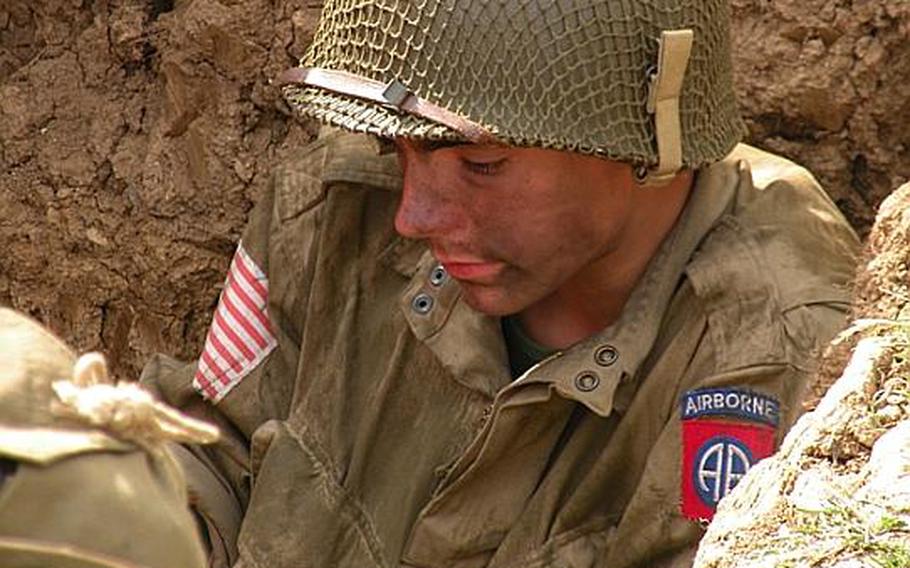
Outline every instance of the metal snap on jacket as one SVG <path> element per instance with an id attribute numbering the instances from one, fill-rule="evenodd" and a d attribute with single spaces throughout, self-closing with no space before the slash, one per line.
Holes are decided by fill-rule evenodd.
<path id="1" fill-rule="evenodd" d="M 594 373 L 589 371 L 585 371 L 576 376 L 575 381 L 575 385 L 578 390 L 584 392 L 589 392 L 594 390 L 599 386 L 600 378 Z"/>
<path id="2" fill-rule="evenodd" d="M 438 265 L 433 268 L 430 274 L 429 281 L 434 287 L 438 287 L 442 285 L 445 281 L 447 277 L 447 273 L 445 269 L 442 265 Z"/>
<path id="3" fill-rule="evenodd" d="M 595 352 L 594 358 L 597 364 L 603 367 L 608 367 L 614 364 L 618 359 L 618 352 L 612 345 L 604 345 Z"/>
<path id="4" fill-rule="evenodd" d="M 434 303 L 433 297 L 425 293 L 421 293 L 416 295 L 412 301 L 412 309 L 419 314 L 425 315 L 432 310 Z"/>

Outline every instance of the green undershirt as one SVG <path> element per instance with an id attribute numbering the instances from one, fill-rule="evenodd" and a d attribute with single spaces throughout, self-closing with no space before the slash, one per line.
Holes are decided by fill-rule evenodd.
<path id="1" fill-rule="evenodd" d="M 537 343 L 526 334 L 516 316 L 502 317 L 501 324 L 502 330 L 508 354 L 511 372 L 513 379 L 518 378 L 531 367 L 557 351 L 557 349 L 550 348 Z"/>

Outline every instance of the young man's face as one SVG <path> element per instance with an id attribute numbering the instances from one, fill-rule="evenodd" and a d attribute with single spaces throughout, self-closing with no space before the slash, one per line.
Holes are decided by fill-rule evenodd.
<path id="1" fill-rule="evenodd" d="M 595 264 L 600 267 L 621 245 L 628 228 L 635 184 L 629 165 L 574 153 L 540 149 L 469 145 L 444 146 L 398 138 L 396 146 L 404 173 L 403 194 L 395 219 L 396 230 L 405 237 L 427 240 L 434 254 L 451 276 L 460 282 L 465 300 L 476 310 L 493 316 L 518 313 L 555 293 L 570 283 L 578 283 Z"/>

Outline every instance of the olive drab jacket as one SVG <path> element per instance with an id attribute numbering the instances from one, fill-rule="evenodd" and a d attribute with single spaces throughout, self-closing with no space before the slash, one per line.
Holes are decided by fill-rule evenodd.
<path id="1" fill-rule="evenodd" d="M 190 448 L 183 455 L 195 504 L 209 529 L 214 565 L 249 568 L 334 567 L 611 567 L 685 565 L 717 501 L 758 458 L 769 455 L 799 411 L 799 401 L 816 352 L 844 325 L 858 241 L 846 222 L 805 169 L 743 144 L 723 161 L 700 170 L 689 203 L 632 294 L 618 321 L 598 334 L 537 364 L 516 380 L 511 377 L 499 319 L 478 314 L 460 301 L 459 286 L 434 260 L 423 244 L 395 236 L 393 222 L 401 182 L 394 156 L 381 154 L 369 137 L 331 132 L 318 139 L 276 175 L 272 189 L 255 208 L 226 282 L 202 359 L 188 366 L 160 356 L 148 364 L 142 379 L 175 405 L 219 421 L 234 433 L 213 452 Z"/>

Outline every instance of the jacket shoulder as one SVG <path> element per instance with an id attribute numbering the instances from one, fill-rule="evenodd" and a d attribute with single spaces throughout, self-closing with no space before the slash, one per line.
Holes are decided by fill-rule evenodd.
<path id="1" fill-rule="evenodd" d="M 351 133 L 325 127 L 315 140 L 279 164 L 273 175 L 276 213 L 281 220 L 289 219 L 313 207 L 324 198 L 328 187 L 336 183 L 362 185 L 377 189 L 395 191 L 400 187 L 401 177 L 395 155 L 382 152 L 378 140 L 368 135 Z"/>
<path id="2" fill-rule="evenodd" d="M 740 182 L 734 203 L 727 220 L 729 224 L 737 227 L 742 238 L 750 241 L 759 257 L 759 263 L 768 270 L 764 276 L 778 292 L 785 307 L 830 299 L 843 299 L 852 282 L 860 246 L 858 237 L 835 204 L 809 171 L 787 159 L 746 145 L 739 145 L 732 155 L 740 171 Z"/>
<path id="3" fill-rule="evenodd" d="M 859 240 L 846 220 L 812 175 L 804 168 L 786 159 L 746 145 L 739 145 L 725 160 L 710 167 L 727 169 L 729 174 L 720 177 L 733 184 L 726 210 L 702 242 L 687 270 L 697 295 L 703 300 L 718 350 L 727 354 L 726 366 L 779 362 L 803 367 L 809 365 L 811 357 L 842 327 L 849 306 L 851 285 L 859 249 Z"/>

